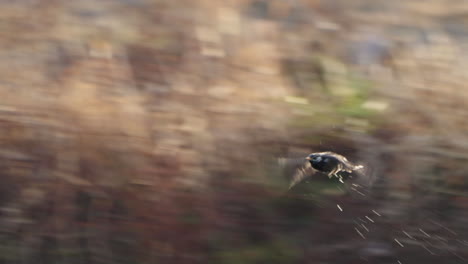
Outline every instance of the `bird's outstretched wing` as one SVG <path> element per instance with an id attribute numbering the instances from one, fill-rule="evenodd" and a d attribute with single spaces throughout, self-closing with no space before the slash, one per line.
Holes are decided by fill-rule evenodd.
<path id="1" fill-rule="evenodd" d="M 290 184 L 288 190 L 293 187 L 304 179 L 314 174 L 316 170 L 312 168 L 310 162 L 306 161 L 304 157 L 306 156 L 307 152 L 302 153 L 294 153 L 289 155 L 292 157 L 281 157 L 277 159 L 278 165 L 283 168 L 287 169 L 289 172 L 288 177 Z"/>
<path id="2" fill-rule="evenodd" d="M 313 169 L 309 162 L 305 162 L 303 166 L 297 169 L 296 170 L 292 178 L 288 189 L 290 189 L 300 182 L 304 179 L 310 176 L 315 173 L 315 169 Z"/>

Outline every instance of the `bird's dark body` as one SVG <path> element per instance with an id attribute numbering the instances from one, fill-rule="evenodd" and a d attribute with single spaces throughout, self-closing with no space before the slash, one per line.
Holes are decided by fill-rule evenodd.
<path id="1" fill-rule="evenodd" d="M 339 163 L 339 162 L 336 158 L 330 157 L 318 162 L 310 161 L 312 167 L 317 170 L 324 173 L 328 173 L 327 174 L 331 172 L 336 168 Z"/>

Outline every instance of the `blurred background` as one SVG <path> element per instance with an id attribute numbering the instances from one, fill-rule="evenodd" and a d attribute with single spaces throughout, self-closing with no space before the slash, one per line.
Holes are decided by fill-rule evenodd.
<path id="1" fill-rule="evenodd" d="M 79 0 L 0 0 L 0 263 L 61 263 L 218 263 L 222 264 L 285 263 L 468 263 L 468 108 L 468 51 L 468 0 L 393 1 L 373 0 L 175 0 Z M 364 164 L 372 170 L 366 185 L 347 185 L 348 191 L 319 174 L 287 191 L 293 170 L 278 165 L 277 158 L 330 150 L 345 155 L 351 161 Z"/>

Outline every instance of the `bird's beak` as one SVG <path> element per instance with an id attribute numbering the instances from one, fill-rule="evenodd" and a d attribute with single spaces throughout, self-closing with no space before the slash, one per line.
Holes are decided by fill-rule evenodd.
<path id="1" fill-rule="evenodd" d="M 311 160 L 311 158 L 309 157 L 304 158 L 307 160 Z"/>

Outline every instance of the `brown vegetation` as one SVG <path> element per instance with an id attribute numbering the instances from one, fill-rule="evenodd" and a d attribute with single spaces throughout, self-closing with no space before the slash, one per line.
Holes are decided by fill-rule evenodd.
<path id="1" fill-rule="evenodd" d="M 441 259 L 459 261 L 466 259 L 466 199 L 467 121 L 463 39 L 452 33 L 452 20 L 458 21 L 459 12 L 415 12 L 416 4 L 357 1 L 200 1 L 9 1 L 0 4 L 3 23 L 0 29 L 0 157 L 0 263 L 357 263 L 373 261 L 440 263 Z M 279 155 L 324 150 L 336 151 L 373 168 L 373 188 L 365 191 L 365 198 L 337 191 L 333 182 L 315 179 L 286 194 L 288 179 L 274 161 Z M 365 220 L 370 215 L 376 223 Z M 427 238 L 419 229 L 432 235 Z"/>

